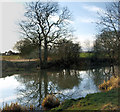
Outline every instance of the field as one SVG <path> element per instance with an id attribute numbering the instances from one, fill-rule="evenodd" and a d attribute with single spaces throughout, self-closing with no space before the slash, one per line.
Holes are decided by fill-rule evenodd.
<path id="1" fill-rule="evenodd" d="M 80 53 L 80 58 L 90 58 L 95 55 L 92 53 L 86 53 L 82 52 L 84 53 Z"/>
<path id="2" fill-rule="evenodd" d="M 10 56 L 2 56 L 2 60 L 17 60 L 22 58 L 18 55 L 12 55 Z"/>
<path id="3" fill-rule="evenodd" d="M 2 58 L 0 59 L 7 61 L 18 62 L 31 61 L 37 61 L 39 59 L 26 59 L 22 58 L 18 55 L 13 55 L 9 56 L 2 56 Z"/>
<path id="4" fill-rule="evenodd" d="M 37 61 L 39 59 L 27 59 L 23 58 L 18 55 L 12 55 L 10 56 L 2 56 L 2 58 L 0 58 L 0 60 L 11 61 L 17 62 L 30 61 Z M 80 58 L 90 58 L 95 54 L 92 53 L 80 53 Z M 48 60 L 51 60 L 49 58 L 48 56 Z"/>

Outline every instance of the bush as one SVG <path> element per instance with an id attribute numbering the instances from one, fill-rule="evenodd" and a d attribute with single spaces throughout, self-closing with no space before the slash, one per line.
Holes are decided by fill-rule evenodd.
<path id="1" fill-rule="evenodd" d="M 54 108 L 60 105 L 60 101 L 53 95 L 47 95 L 49 96 L 45 97 L 42 103 L 42 106 L 44 110 L 48 110 L 49 109 Z"/>
<path id="2" fill-rule="evenodd" d="M 117 77 L 112 76 L 110 79 L 111 80 L 105 81 L 103 81 L 105 82 L 99 85 L 99 89 L 103 91 L 108 91 L 114 88 L 116 88 L 120 87 L 120 77 L 117 76 Z"/>

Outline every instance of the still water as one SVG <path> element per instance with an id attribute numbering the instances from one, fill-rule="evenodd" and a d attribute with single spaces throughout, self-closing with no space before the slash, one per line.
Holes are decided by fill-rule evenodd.
<path id="1" fill-rule="evenodd" d="M 62 101 L 66 99 L 85 97 L 87 94 L 92 93 L 100 92 L 98 85 L 102 83 L 104 80 L 108 80 L 112 76 L 114 71 L 113 70 L 111 67 L 100 67 L 102 68 L 97 68 L 95 69 L 82 71 L 78 70 L 68 70 L 52 71 L 48 71 L 42 70 L 44 71 L 38 71 L 35 73 L 30 73 L 24 72 L 26 73 L 13 74 L 13 75 L 2 78 L 0 78 L 0 107 L 4 107 L 2 106 L 6 104 L 5 103 L 17 102 L 21 104 L 22 105 L 28 105 L 32 104 L 38 107 L 40 106 L 43 99 L 47 94 L 53 94 L 61 100 L 59 101 Z"/>

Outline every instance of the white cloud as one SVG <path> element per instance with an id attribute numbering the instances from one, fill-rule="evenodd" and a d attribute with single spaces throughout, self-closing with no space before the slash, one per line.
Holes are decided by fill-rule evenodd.
<path id="1" fill-rule="evenodd" d="M 104 9 L 101 8 L 93 5 L 92 6 L 90 5 L 86 5 L 86 4 L 82 6 L 83 8 L 89 11 L 96 12 L 104 12 Z"/>
<path id="2" fill-rule="evenodd" d="M 84 42 L 86 40 L 88 40 L 93 41 L 95 38 L 96 37 L 92 34 L 83 34 L 81 35 L 76 35 L 76 37 L 77 41 Z"/>
<path id="3" fill-rule="evenodd" d="M 54 22 L 58 22 L 57 21 L 59 18 L 59 16 L 57 15 L 53 16 L 50 16 L 50 20 Z M 64 21 L 70 23 L 70 24 L 74 24 L 74 22 L 70 20 L 65 19 Z"/>
<path id="4" fill-rule="evenodd" d="M 77 36 L 73 39 L 75 42 L 79 42 L 82 47 L 83 50 L 87 50 L 88 48 L 87 47 L 89 46 L 86 46 L 87 42 L 89 42 L 90 49 L 89 47 L 90 50 L 93 46 L 93 44 L 95 40 L 95 36 L 92 34 L 85 34 L 83 35 L 75 35 Z"/>
<path id="5" fill-rule="evenodd" d="M 84 23 L 91 23 L 97 21 L 95 19 L 91 18 L 79 18 L 78 21 Z"/>
<path id="6" fill-rule="evenodd" d="M 57 21 L 59 18 L 59 16 L 57 15 L 53 16 L 50 16 L 50 20 L 54 22 L 58 22 Z"/>
<path id="7" fill-rule="evenodd" d="M 65 19 L 64 21 L 65 21 L 71 24 L 74 24 L 74 22 L 70 20 Z"/>

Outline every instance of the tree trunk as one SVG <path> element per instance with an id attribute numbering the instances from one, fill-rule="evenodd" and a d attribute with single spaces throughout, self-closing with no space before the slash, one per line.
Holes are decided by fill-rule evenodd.
<path id="1" fill-rule="evenodd" d="M 47 64 L 48 52 L 47 39 L 46 37 L 44 40 L 44 67 L 47 67 Z"/>
<path id="2" fill-rule="evenodd" d="M 42 57 L 41 44 L 41 40 L 39 40 L 39 56 L 40 64 L 40 68 L 41 70 L 42 62 Z"/>
<path id="3" fill-rule="evenodd" d="M 39 102 L 38 106 L 39 108 L 41 104 L 42 94 L 42 74 L 41 69 L 39 73 L 38 71 L 39 81 Z"/>
<path id="4" fill-rule="evenodd" d="M 48 79 L 47 72 L 45 71 L 43 71 L 44 79 L 44 90 L 45 98 L 47 96 L 48 92 Z"/>

